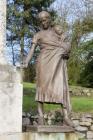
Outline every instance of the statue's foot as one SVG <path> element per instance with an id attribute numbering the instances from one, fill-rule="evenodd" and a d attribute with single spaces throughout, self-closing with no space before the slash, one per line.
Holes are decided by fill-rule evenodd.
<path id="1" fill-rule="evenodd" d="M 39 125 L 44 125 L 44 118 L 40 116 L 39 115 L 38 122 Z"/>
<path id="2" fill-rule="evenodd" d="M 65 117 L 64 116 L 63 124 L 67 125 L 74 128 L 75 127 L 73 123 L 69 118 Z"/>

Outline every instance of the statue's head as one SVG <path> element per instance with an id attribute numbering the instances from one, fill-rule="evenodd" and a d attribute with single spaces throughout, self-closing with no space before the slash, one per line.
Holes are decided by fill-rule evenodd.
<path id="1" fill-rule="evenodd" d="M 57 25 L 54 26 L 54 28 L 55 32 L 59 35 L 61 35 L 63 32 L 62 26 L 61 26 L 57 24 Z"/>
<path id="2" fill-rule="evenodd" d="M 48 29 L 50 25 L 51 21 L 51 17 L 49 13 L 45 11 L 43 11 L 39 13 L 38 16 L 39 19 L 41 23 L 43 29 Z"/>

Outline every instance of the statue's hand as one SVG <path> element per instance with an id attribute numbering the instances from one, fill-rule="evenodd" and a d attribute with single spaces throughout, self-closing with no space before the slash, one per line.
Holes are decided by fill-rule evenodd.
<path id="1" fill-rule="evenodd" d="M 67 53 L 62 55 L 64 56 L 61 58 L 65 59 L 69 59 L 69 54 Z"/>

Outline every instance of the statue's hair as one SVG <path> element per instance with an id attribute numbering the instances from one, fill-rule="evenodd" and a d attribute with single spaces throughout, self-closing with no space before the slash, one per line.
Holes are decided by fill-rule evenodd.
<path id="1" fill-rule="evenodd" d="M 46 11 L 43 11 L 39 13 L 38 16 L 38 17 L 40 20 L 44 17 L 51 18 L 50 13 Z"/>

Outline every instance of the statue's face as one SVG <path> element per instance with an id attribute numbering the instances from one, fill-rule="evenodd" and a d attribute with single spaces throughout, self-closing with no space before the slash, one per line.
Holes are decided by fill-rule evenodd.
<path id="1" fill-rule="evenodd" d="M 59 35 L 61 35 L 63 32 L 62 27 L 58 25 L 57 24 L 54 28 L 56 33 Z"/>
<path id="2" fill-rule="evenodd" d="M 41 22 L 43 29 L 48 29 L 50 25 L 50 19 L 47 17 L 42 17 Z"/>

